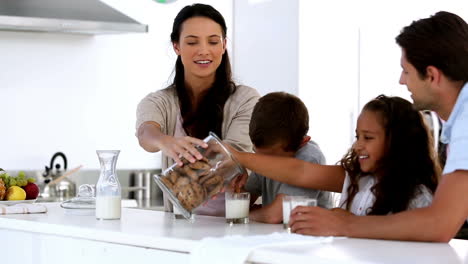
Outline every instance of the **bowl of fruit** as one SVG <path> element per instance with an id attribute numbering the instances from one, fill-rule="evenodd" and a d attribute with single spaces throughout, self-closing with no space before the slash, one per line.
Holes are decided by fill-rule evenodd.
<path id="1" fill-rule="evenodd" d="M 20 171 L 16 177 L 9 174 L 2 169 L 0 169 L 0 204 L 9 205 L 20 203 L 31 203 L 35 202 L 39 194 L 39 188 L 35 183 L 35 179 L 30 177 L 26 177 L 24 172 Z"/>

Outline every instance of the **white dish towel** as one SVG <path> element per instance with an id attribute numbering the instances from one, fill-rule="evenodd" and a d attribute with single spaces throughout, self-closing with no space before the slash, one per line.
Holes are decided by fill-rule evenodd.
<path id="1" fill-rule="evenodd" d="M 262 247 L 295 245 L 302 245 L 322 243 L 327 243 L 332 241 L 333 237 L 323 237 L 305 236 L 296 234 L 282 233 L 275 233 L 266 235 L 244 236 L 237 235 L 233 236 L 227 236 L 219 238 L 214 238 L 210 237 L 202 239 L 199 244 L 190 252 L 190 264 L 208 264 L 212 263 L 235 264 L 243 264 L 248 258 L 250 253 L 254 250 Z"/>
<path id="2" fill-rule="evenodd" d="M 47 207 L 41 204 L 22 203 L 18 203 L 18 204 L 8 206 L 4 205 L 0 205 L 0 215 L 11 214 L 23 214 L 42 213 L 46 213 L 47 211 Z"/>

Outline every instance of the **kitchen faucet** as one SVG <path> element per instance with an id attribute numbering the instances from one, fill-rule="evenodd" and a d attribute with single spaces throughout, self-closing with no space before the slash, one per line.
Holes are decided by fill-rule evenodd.
<path id="1" fill-rule="evenodd" d="M 143 172 L 139 171 L 141 172 L 132 172 L 130 176 L 130 186 L 128 187 L 124 187 L 125 190 L 129 192 L 129 198 L 132 198 L 140 201 L 143 200 L 149 200 L 151 197 L 151 173 L 149 172 Z"/>

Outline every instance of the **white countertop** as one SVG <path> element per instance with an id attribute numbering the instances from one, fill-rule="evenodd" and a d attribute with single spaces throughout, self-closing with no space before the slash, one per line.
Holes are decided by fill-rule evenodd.
<path id="1" fill-rule="evenodd" d="M 42 203 L 48 207 L 47 214 L 32 214 L 0 215 L 0 228 L 5 228 L 30 232 L 57 235 L 130 245 L 151 248 L 187 252 L 201 239 L 208 236 L 215 237 L 221 237 L 227 235 L 253 235 L 268 234 L 276 232 L 283 232 L 282 225 L 271 225 L 252 222 L 246 224 L 228 225 L 223 217 L 195 216 L 195 221 L 191 223 L 184 219 L 174 219 L 173 214 L 160 211 L 156 211 L 127 208 L 122 208 L 121 220 L 98 220 L 93 216 L 68 215 L 57 203 Z"/>
<path id="2" fill-rule="evenodd" d="M 96 220 L 94 216 L 81 216 L 65 214 L 63 209 L 59 207 L 59 203 L 47 203 L 48 213 L 42 214 L 0 215 L 0 229 L 6 229 L 92 240 L 132 246 L 187 253 L 204 237 L 221 237 L 227 235 L 258 235 L 284 231 L 281 224 L 276 225 L 255 223 L 232 225 L 226 224 L 224 218 L 204 216 L 196 216 L 195 221 L 191 223 L 183 219 L 177 220 L 173 218 L 173 214 L 157 211 L 123 208 L 121 220 Z M 329 243 L 321 243 L 311 246 L 304 246 L 300 245 L 264 248 L 255 250 L 249 257 L 249 261 L 267 263 L 310 263 L 313 259 L 315 263 L 463 263 L 468 263 L 468 241 L 453 239 L 449 244 L 441 243 L 425 243 L 360 239 L 338 238 Z"/>
<path id="3" fill-rule="evenodd" d="M 292 263 L 296 264 L 305 263 L 312 263 L 316 264 L 321 263 L 384 263 L 391 264 L 404 263 L 445 264 L 468 263 L 468 240 L 453 239 L 448 243 L 429 243 L 365 239 L 345 238 L 343 239 L 335 239 L 330 243 L 325 243 L 313 245 L 299 245 L 261 249 L 256 250 L 250 255 L 249 260 L 253 262 L 263 262 L 267 259 L 279 260 L 271 263 Z"/>

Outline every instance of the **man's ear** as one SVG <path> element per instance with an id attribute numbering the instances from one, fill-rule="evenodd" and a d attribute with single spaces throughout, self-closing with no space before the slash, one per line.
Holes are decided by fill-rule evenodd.
<path id="1" fill-rule="evenodd" d="M 427 78 L 430 78 L 430 81 L 436 83 L 434 84 L 439 84 L 441 77 L 442 72 L 436 67 L 434 66 L 428 66 L 426 69 L 426 74 Z"/>
<path id="2" fill-rule="evenodd" d="M 307 135 L 302 139 L 300 146 L 299 146 L 300 148 L 306 145 L 311 139 L 311 137 Z"/>
<path id="3" fill-rule="evenodd" d="M 174 51 L 177 55 L 180 55 L 180 51 L 179 44 L 177 43 L 173 43 L 173 47 Z"/>

